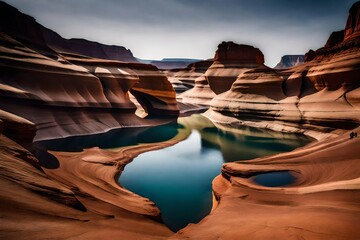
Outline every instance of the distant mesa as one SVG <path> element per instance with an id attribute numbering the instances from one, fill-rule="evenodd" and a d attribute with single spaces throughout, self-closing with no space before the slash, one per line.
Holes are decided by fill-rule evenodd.
<path id="1" fill-rule="evenodd" d="M 65 52 L 78 54 L 96 58 L 106 59 L 111 60 L 115 60 L 127 62 L 138 62 L 130 50 L 122 46 L 111 45 L 107 45 L 100 43 L 83 39 L 75 38 L 69 39 L 65 39 L 55 32 L 45 27 L 41 26 L 41 28 L 45 41 L 49 47 L 59 52 Z"/>
<path id="2" fill-rule="evenodd" d="M 279 63 L 273 68 L 277 69 L 281 69 L 288 68 L 300 65 L 300 64 L 304 63 L 304 60 L 305 56 L 303 55 L 284 55 L 281 59 Z"/>
<path id="3" fill-rule="evenodd" d="M 194 63 L 195 62 L 201 61 L 203 59 L 197 59 L 179 58 L 164 58 L 161 60 L 150 60 L 150 64 L 154 65 L 158 68 L 162 70 L 177 69 L 181 68 L 185 68 L 190 64 Z"/>
<path id="4" fill-rule="evenodd" d="M 218 45 L 218 48 L 215 54 L 214 61 L 234 61 L 246 63 L 264 64 L 264 56 L 262 52 L 257 48 L 255 48 L 252 46 L 240 44 L 237 44 L 231 41 L 227 42 L 222 42 L 222 43 Z"/>

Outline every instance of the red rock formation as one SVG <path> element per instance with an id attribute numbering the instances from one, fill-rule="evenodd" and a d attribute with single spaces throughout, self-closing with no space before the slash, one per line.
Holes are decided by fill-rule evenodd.
<path id="1" fill-rule="evenodd" d="M 342 42 L 343 42 L 344 38 L 344 30 L 340 30 L 342 31 L 337 31 L 332 33 L 326 43 L 324 47 L 328 48 L 331 47 L 332 47 Z"/>
<path id="2" fill-rule="evenodd" d="M 206 61 L 201 61 L 190 64 L 185 68 L 179 69 L 174 69 L 166 71 L 165 72 L 177 93 L 181 93 L 194 87 L 195 83 L 195 81 L 198 77 L 202 76 L 211 65 L 214 62 L 211 60 L 204 60 Z"/>
<path id="3" fill-rule="evenodd" d="M 360 153 L 359 147 L 360 139 L 349 139 L 349 131 L 340 136 L 318 142 L 292 152 L 246 161 L 223 164 L 222 173 L 213 180 L 214 201 L 216 202 L 210 215 L 197 224 L 191 224 L 169 239 L 292 239 L 312 239 L 316 240 L 335 239 L 356 239 L 360 238 L 360 232 L 358 228 L 360 192 L 359 187 L 360 171 L 358 162 Z M 254 182 L 254 177 L 261 173 L 289 171 L 296 177 L 296 182 L 288 186 L 274 187 L 265 187 Z M 359 128 L 354 131 L 359 132 Z"/>
<path id="4" fill-rule="evenodd" d="M 82 58 L 78 56 L 58 55 L 53 55 L 54 60 L 27 47 L 21 43 L 2 33 L 0 40 L 4 46 L 1 50 L 0 67 L 2 74 L 0 82 L 0 107 L 8 111 L 29 119 L 36 124 L 39 130 L 36 139 L 91 133 L 96 133 L 123 126 L 137 126 L 154 124 L 154 120 L 148 121 L 138 118 L 135 114 L 136 107 L 130 100 L 128 92 L 133 91 L 136 96 L 151 117 L 162 116 L 175 118 L 178 113 L 174 91 L 164 75 L 153 66 L 135 63 L 127 63 L 86 58 Z"/>
<path id="5" fill-rule="evenodd" d="M 57 169 L 52 171 L 41 168 L 39 160 L 23 146 L 31 146 L 32 140 L 29 136 L 35 136 L 35 124 L 7 112 L 0 111 L 0 162 L 0 184 L 1 188 L 0 199 L 1 222 L 0 227 L 1 237 L 7 239 L 51 239 L 73 238 L 96 239 L 108 239 L 116 237 L 127 239 L 165 239 L 173 233 L 162 224 L 150 218 L 159 218 L 159 210 L 152 202 L 128 191 L 117 185 L 115 176 L 122 165 L 131 160 L 132 156 L 138 154 L 139 149 L 121 149 L 113 152 L 96 150 L 92 149 L 85 152 L 67 155 L 65 159 Z M 115 158 L 119 160 L 115 165 L 113 161 Z M 157 148 L 151 145 L 146 148 Z M 61 153 L 57 153 L 61 161 Z"/>
<path id="6" fill-rule="evenodd" d="M 229 90 L 231 86 L 240 74 L 247 70 L 245 69 L 253 68 L 260 65 L 264 65 L 264 56 L 260 50 L 251 46 L 245 45 L 239 45 L 232 42 L 222 42 L 218 47 L 218 49 L 215 54 L 214 63 L 210 66 L 208 70 L 205 74 L 208 81 L 211 89 L 215 94 L 219 94 Z"/>
<path id="7" fill-rule="evenodd" d="M 345 39 L 341 41 L 341 32 L 332 34 L 324 47 L 314 51 L 310 51 L 305 56 L 305 63 L 288 70 L 276 72 L 266 75 L 266 72 L 255 75 L 261 68 L 253 66 L 253 70 L 244 71 L 232 85 L 230 90 L 222 94 L 216 96 L 210 104 L 212 110 L 239 119 L 260 118 L 264 120 L 279 120 L 298 125 L 303 125 L 297 129 L 304 129 L 304 125 L 323 126 L 337 128 L 352 128 L 360 123 L 360 110 L 356 105 L 360 100 L 360 96 L 357 95 L 360 84 L 358 76 L 360 75 L 360 39 L 356 32 L 358 22 L 354 20 L 360 11 L 358 2 L 351 8 L 347 25 L 350 30 L 346 30 Z M 210 115 L 215 120 L 221 121 L 221 115 Z M 347 95 L 351 95 L 351 103 L 348 99 Z M 273 124 L 263 124 L 269 126 Z"/>
<path id="8" fill-rule="evenodd" d="M 247 45 L 240 44 L 240 45 L 233 42 L 222 42 L 222 43 L 218 45 L 218 48 L 215 54 L 214 61 L 224 62 L 228 62 L 235 61 L 236 63 L 255 64 L 264 64 L 264 56 L 260 50 L 251 46 Z"/>
<path id="9" fill-rule="evenodd" d="M 215 120 L 241 123 L 287 131 L 300 131 L 311 134 L 307 129 L 315 128 L 317 132 L 312 135 L 321 140 L 292 152 L 243 162 L 224 163 L 221 175 L 213 180 L 214 199 L 215 203 L 211 214 L 196 225 L 190 225 L 178 232 L 172 239 L 329 239 L 360 239 L 360 232 L 358 228 L 360 176 L 359 165 L 359 148 L 360 138 L 349 138 L 350 131 L 342 131 L 338 128 L 349 128 L 353 132 L 360 132 L 360 84 L 359 80 L 360 60 L 359 37 L 356 32 L 360 11 L 358 2 L 351 8 L 344 40 L 333 34 L 324 48 L 308 53 L 306 63 L 284 71 L 267 70 L 269 75 L 259 74 L 259 68 L 249 70 L 240 76 L 226 93 L 217 95 L 211 103 L 211 110 L 205 114 Z M 288 171 L 297 179 L 293 184 L 277 187 L 268 187 L 257 184 L 254 179 L 258 174 Z M 331 135 L 321 135 L 318 130 L 328 132 L 337 129 Z M 255 121 L 258 117 L 262 121 Z"/>
<path id="10" fill-rule="evenodd" d="M 344 32 L 344 41 L 349 40 L 353 38 L 359 38 L 360 36 L 360 2 L 356 2 L 350 9 L 349 11 L 349 15 L 347 20 Z"/>
<path id="11" fill-rule="evenodd" d="M 157 122 L 169 122 L 179 114 L 175 98 L 175 92 L 165 76 L 155 66 L 137 63 L 126 63 L 117 61 L 96 59 L 69 53 L 59 54 L 48 47 L 40 29 L 44 28 L 32 18 L 20 12 L 5 3 L 0 2 L 1 21 L 0 26 L 2 33 L 0 33 L 0 68 L 1 72 L 0 85 L 0 108 L 28 119 L 35 123 L 38 129 L 36 140 L 48 138 L 82 134 L 103 132 L 112 128 L 128 126 L 139 126 L 156 124 L 155 117 L 168 118 Z M 129 98 L 129 90 L 136 97 L 151 119 L 141 119 L 135 115 L 136 107 Z M 105 48 L 98 44 L 94 44 L 98 47 Z M 110 53 L 115 49 L 109 48 Z"/>

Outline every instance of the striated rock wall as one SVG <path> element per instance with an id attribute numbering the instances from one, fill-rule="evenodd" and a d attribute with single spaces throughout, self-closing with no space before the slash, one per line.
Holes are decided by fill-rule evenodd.
<path id="1" fill-rule="evenodd" d="M 128 239 L 165 239 L 173 233 L 163 225 L 153 219 L 159 219 L 159 209 L 150 201 L 128 191 L 117 185 L 117 175 L 127 162 L 142 151 L 154 149 L 159 146 L 130 147 L 113 151 L 104 151 L 97 149 L 88 150 L 81 153 L 54 153 L 62 162 L 54 169 L 46 169 L 43 159 L 37 159 L 33 154 L 32 138 L 36 131 L 35 124 L 23 118 L 1 110 L 0 115 L 0 185 L 2 190 L 0 194 L 0 208 L 1 214 L 0 223 L 0 237 L 7 239 L 57 239 L 70 238 L 97 239 L 107 239 L 117 237 Z M 173 140 L 173 144 L 180 140 Z M 62 155 L 66 156 L 66 159 L 62 159 Z M 55 157 L 52 161 L 58 161 Z"/>
<path id="2" fill-rule="evenodd" d="M 357 33 L 357 20 L 360 9 L 357 2 L 349 11 L 349 18 L 345 32 L 345 37 L 341 42 L 341 32 L 332 34 L 324 47 L 314 51 L 310 51 L 305 57 L 305 63 L 286 70 L 273 70 L 263 66 L 250 66 L 237 76 L 230 89 L 223 93 L 216 92 L 216 87 L 212 87 L 216 95 L 210 103 L 211 110 L 207 115 L 215 121 L 229 121 L 228 117 L 242 121 L 246 121 L 250 119 L 260 119 L 268 122 L 262 126 L 273 128 L 278 128 L 274 125 L 290 125 L 302 131 L 306 128 L 316 128 L 328 131 L 338 128 L 351 129 L 360 124 L 360 113 L 359 104 L 360 98 L 359 91 L 360 83 L 359 79 L 360 73 L 360 39 Z M 222 84 L 221 79 L 225 82 L 222 87 L 227 89 L 229 80 L 221 78 L 218 85 Z M 221 114 L 212 114 L 211 111 Z M 283 123 L 275 122 L 273 121 L 282 121 Z M 211 78 L 209 80 L 211 87 Z"/>
<path id="3" fill-rule="evenodd" d="M 71 53 L 59 53 L 48 47 L 42 32 L 43 27 L 30 17 L 3 2 L 0 2 L 1 21 L 0 26 L 0 108 L 29 120 L 35 124 L 38 130 L 35 140 L 103 132 L 113 128 L 132 126 L 146 126 L 168 122 L 174 120 L 179 114 L 174 90 L 164 74 L 155 67 L 151 65 L 136 63 L 128 63 L 112 60 L 106 60 L 88 57 Z M 130 91 L 145 112 L 142 116 L 148 115 L 146 119 L 134 115 L 138 107 L 129 99 Z M 116 50 L 109 48 L 110 52 L 116 54 Z M 87 49 L 92 50 L 83 45 Z"/>
<path id="4" fill-rule="evenodd" d="M 168 77 L 169 80 L 173 86 L 177 93 L 181 93 L 190 89 L 194 87 L 197 78 L 203 76 L 204 74 L 214 61 L 210 60 L 206 60 L 204 61 L 200 61 L 190 64 L 185 68 L 167 70 L 165 73 Z"/>
<path id="5" fill-rule="evenodd" d="M 250 69 L 240 76 L 228 91 L 218 95 L 210 102 L 211 110 L 206 113 L 209 118 L 230 123 L 234 121 L 247 124 L 287 131 L 296 131 L 300 129 L 308 134 L 305 129 L 315 128 L 314 137 L 320 140 L 292 152 L 241 162 L 234 162 L 224 164 L 220 175 L 213 180 L 214 206 L 210 215 L 197 224 L 187 226 L 170 239 L 339 239 L 356 239 L 360 237 L 360 232 L 357 226 L 360 206 L 359 201 L 360 178 L 359 163 L 359 148 L 360 138 L 348 138 L 353 131 L 359 133 L 360 115 L 359 107 L 360 97 L 359 72 L 360 68 L 359 39 L 356 35 L 356 24 L 360 10 L 360 2 L 356 2 L 350 11 L 344 40 L 339 33 L 332 34 L 325 47 L 308 53 L 304 64 L 286 70 L 278 71 L 263 67 Z M 272 173 L 280 173 L 289 172 L 296 179 L 292 183 L 275 187 L 266 187 L 256 182 L 255 178 L 263 174 Z M 327 132 L 334 130 L 332 135 L 320 134 L 319 130 Z M 340 130 L 348 127 L 351 131 Z"/>
<path id="6" fill-rule="evenodd" d="M 225 92 L 230 89 L 233 83 L 234 83 L 238 76 L 245 72 L 249 69 L 261 66 L 263 66 L 264 60 L 264 56 L 260 50 L 251 46 L 245 45 L 239 45 L 232 42 L 223 42 L 218 47 L 218 49 L 215 54 L 214 60 L 204 73 L 196 77 L 194 88 L 183 93 L 179 96 L 181 103 L 191 104 L 210 105 L 210 101 L 218 94 Z"/>
<path id="7" fill-rule="evenodd" d="M 215 204 L 210 215 L 197 224 L 187 226 L 169 239 L 305 239 L 323 240 L 328 239 L 358 239 L 360 235 L 357 222 L 359 218 L 359 182 L 359 150 L 360 138 L 349 139 L 349 131 L 339 136 L 314 143 L 291 152 L 247 161 L 228 163 L 224 164 L 220 175 L 213 180 L 214 200 Z M 257 184 L 253 179 L 260 174 L 288 171 L 295 177 L 296 181 L 290 185 L 275 187 L 268 187 Z M 359 132 L 359 128 L 354 130 Z"/>
<path id="8" fill-rule="evenodd" d="M 175 98 L 175 92 L 165 76 L 153 66 L 135 63 L 127 63 L 87 58 L 71 55 L 52 54 L 52 58 L 42 54 L 46 49 L 42 51 L 36 51 L 13 39 L 5 34 L 0 34 L 1 46 L 0 50 L 1 54 L 0 61 L 1 77 L 0 82 L 0 107 L 10 112 L 28 119 L 35 123 L 39 130 L 36 140 L 45 138 L 67 136 L 74 134 L 98 133 L 116 127 L 145 125 L 154 124 L 154 120 L 147 121 L 135 115 L 136 107 L 129 98 L 129 90 L 133 93 L 151 118 L 176 118 L 178 111 Z"/>
<path id="9" fill-rule="evenodd" d="M 214 62 L 209 68 L 206 72 L 205 75 L 209 83 L 211 89 L 215 94 L 219 94 L 224 92 L 230 89 L 232 84 L 234 83 L 238 76 L 245 72 L 247 69 L 256 67 L 264 64 L 264 56 L 260 50 L 251 46 L 245 45 L 239 45 L 232 42 L 222 42 L 218 47 L 214 58 Z"/>
<path id="10" fill-rule="evenodd" d="M 360 6 L 360 2 L 356 2 L 350 9 L 349 11 L 349 15 L 347 20 L 344 32 L 344 40 L 349 40 L 355 38 L 359 38 L 360 36 L 360 12 L 359 10 Z"/>

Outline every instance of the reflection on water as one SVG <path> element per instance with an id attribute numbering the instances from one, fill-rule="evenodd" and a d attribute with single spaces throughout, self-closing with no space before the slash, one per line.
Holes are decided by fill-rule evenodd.
<path id="1" fill-rule="evenodd" d="M 260 174 L 254 177 L 253 180 L 255 183 L 268 187 L 276 187 L 285 186 L 293 183 L 295 179 L 295 177 L 288 171 L 282 171 L 280 172 L 272 172 Z"/>
<path id="2" fill-rule="evenodd" d="M 71 137 L 46 141 L 34 142 L 34 150 L 43 168 L 59 168 L 59 161 L 46 150 L 70 152 L 79 152 L 87 148 L 96 147 L 107 149 L 142 144 L 168 141 L 182 132 L 191 132 L 187 139 L 173 146 L 159 150 L 143 153 L 131 163 L 127 165 L 119 180 L 120 184 L 132 191 L 153 201 L 160 208 L 163 220 L 168 227 L 174 231 L 181 229 L 189 223 L 195 223 L 199 221 L 210 212 L 212 205 L 212 198 L 211 183 L 215 176 L 219 174 L 223 163 L 238 160 L 246 160 L 292 150 L 311 141 L 304 136 L 292 134 L 284 134 L 266 130 L 247 127 L 232 127 L 220 125 L 216 125 L 201 115 L 193 115 L 189 117 L 179 118 L 177 123 L 169 124 L 155 127 L 129 128 L 114 130 L 101 134 L 86 136 Z M 260 178 L 259 183 L 263 185 L 269 184 L 269 178 L 265 178 L 265 184 Z"/>
<path id="3" fill-rule="evenodd" d="M 223 163 L 238 160 L 246 160 L 291 150 L 304 145 L 311 140 L 303 136 L 294 134 L 284 134 L 271 131 L 246 127 L 232 128 L 213 124 L 210 120 L 200 115 L 191 115 L 193 116 L 178 119 L 178 125 L 191 130 L 191 135 L 185 140 L 173 146 L 166 148 L 141 154 L 131 163 L 127 165 L 119 180 L 120 184 L 134 192 L 150 199 L 160 208 L 163 220 L 168 227 L 174 231 L 181 229 L 189 223 L 197 223 L 210 212 L 212 205 L 212 198 L 211 183 L 215 176 L 219 174 Z M 151 134 L 158 138 L 167 133 L 168 129 L 160 130 L 164 127 L 160 127 Z"/>

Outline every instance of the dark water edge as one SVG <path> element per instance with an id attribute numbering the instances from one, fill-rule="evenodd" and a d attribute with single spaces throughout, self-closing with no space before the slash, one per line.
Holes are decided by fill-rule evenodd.
<path id="1" fill-rule="evenodd" d="M 172 230 L 176 232 L 190 223 L 196 223 L 209 214 L 212 207 L 212 180 L 219 174 L 223 163 L 242 160 L 247 160 L 283 152 L 287 152 L 309 143 L 310 139 L 302 135 L 292 134 L 283 134 L 267 130 L 241 126 L 232 129 L 216 126 L 208 119 L 200 115 L 191 115 L 193 116 L 178 119 L 179 125 L 192 131 L 191 135 L 185 140 L 173 146 L 158 150 L 144 153 L 140 155 L 127 165 L 119 179 L 119 183 L 126 188 L 153 201 L 160 208 L 164 223 Z M 260 184 L 266 184 L 262 180 L 260 176 Z M 270 176 L 270 186 L 272 181 Z"/>
<path id="2" fill-rule="evenodd" d="M 200 115 L 196 114 L 188 117 L 179 118 L 177 123 L 171 123 L 153 127 L 140 127 L 115 129 L 108 132 L 94 135 L 78 136 L 34 142 L 34 153 L 40 161 L 42 167 L 52 169 L 59 167 L 59 163 L 57 159 L 46 151 L 79 152 L 87 148 L 98 147 L 102 149 L 108 149 L 150 143 L 158 143 L 167 141 L 178 135 L 182 131 L 192 132 L 187 139 L 173 146 L 162 149 L 141 154 L 131 163 L 127 165 L 119 180 L 119 184 L 132 191 L 153 201 L 160 208 L 163 222 L 172 230 L 177 231 L 190 223 L 196 223 L 209 214 L 212 206 L 212 180 L 219 174 L 223 163 L 235 161 L 252 159 L 281 152 L 287 152 L 308 143 L 312 140 L 302 135 L 277 133 L 273 131 L 243 126 L 232 128 L 215 125 L 208 119 Z"/>
<path id="3" fill-rule="evenodd" d="M 270 187 L 281 187 L 291 185 L 296 179 L 291 173 L 290 171 L 279 171 L 277 172 L 272 172 L 259 174 L 253 178 L 253 181 L 258 184 L 263 186 Z"/>

